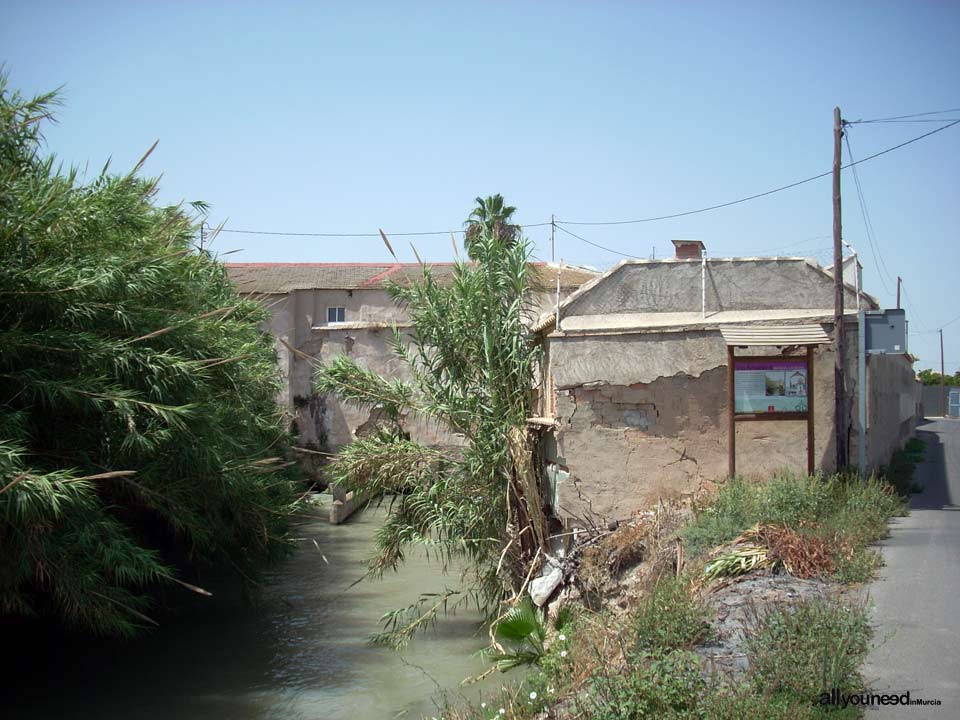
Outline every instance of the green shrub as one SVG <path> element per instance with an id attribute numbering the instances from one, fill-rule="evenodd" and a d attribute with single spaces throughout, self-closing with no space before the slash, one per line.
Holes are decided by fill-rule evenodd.
<path id="1" fill-rule="evenodd" d="M 646 598 L 640 603 L 635 613 L 633 622 L 635 649 L 641 652 L 655 652 L 691 648 L 706 638 L 709 629 L 707 611 L 699 601 L 692 597 L 687 584 L 681 579 L 670 577 L 661 579 Z"/>
<path id="2" fill-rule="evenodd" d="M 757 486 L 758 506 L 756 521 L 765 524 L 784 525 L 792 528 L 796 528 L 820 518 L 830 510 L 834 481 L 817 476 L 782 475 L 774 478 L 764 485 Z"/>
<path id="3" fill-rule="evenodd" d="M 757 510 L 757 487 L 737 478 L 726 483 L 707 505 L 700 507 L 693 522 L 686 526 L 681 533 L 688 553 L 691 557 L 699 555 L 718 545 L 734 539 L 744 530 L 756 522 Z"/>
<path id="4" fill-rule="evenodd" d="M 915 481 L 915 469 L 917 464 L 921 462 L 924 456 L 926 444 L 917 438 L 913 438 L 906 443 L 903 449 L 893 454 L 889 464 L 881 469 L 880 473 L 889 483 L 895 487 L 900 495 L 907 497 L 911 494 L 919 492 L 923 489 L 921 485 Z"/>
<path id="5" fill-rule="evenodd" d="M 879 569 L 882 565 L 882 558 L 878 552 L 869 548 L 857 548 L 849 554 L 841 554 L 836 561 L 836 569 L 834 575 L 835 580 L 842 583 L 861 583 L 868 582 L 875 578 Z"/>
<path id="6" fill-rule="evenodd" d="M 837 688 L 846 693 L 861 691 L 864 684 L 859 669 L 867 651 L 870 634 L 867 611 L 863 606 L 816 598 L 807 602 L 781 606 L 761 617 L 754 627 L 748 629 L 747 650 L 750 657 L 750 680 L 757 692 L 768 694 L 781 694 L 814 704 L 820 694 Z"/>
<path id="7" fill-rule="evenodd" d="M 763 720 L 812 720 L 821 717 L 821 709 L 786 695 L 768 695 L 756 691 L 746 683 L 732 687 L 718 689 L 702 701 L 699 720 L 743 720 L 747 718 L 759 718 Z M 833 714 L 834 719 L 840 717 Z"/>
<path id="8" fill-rule="evenodd" d="M 903 500 L 891 486 L 882 480 L 872 477 L 865 481 L 853 476 L 840 479 L 833 483 L 830 515 L 824 519 L 824 527 L 830 532 L 842 536 L 846 542 L 858 547 L 866 545 L 886 536 L 889 518 L 905 513 L 905 504 Z"/>
<path id="9" fill-rule="evenodd" d="M 588 696 L 582 703 L 581 714 L 594 720 L 640 720 L 648 718 L 678 718 L 695 717 L 707 688 L 700 669 L 699 657 L 693 653 L 682 651 L 671 651 L 661 655 L 637 655 L 625 673 L 612 673 L 606 670 L 593 679 Z"/>

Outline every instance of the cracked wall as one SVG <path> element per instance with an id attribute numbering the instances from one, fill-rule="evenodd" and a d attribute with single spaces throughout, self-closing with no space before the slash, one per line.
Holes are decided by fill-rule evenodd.
<path id="1" fill-rule="evenodd" d="M 322 397 L 314 393 L 312 387 L 316 363 L 328 364 L 339 355 L 351 356 L 360 366 L 389 378 L 410 379 L 409 368 L 392 353 L 392 332 L 389 328 L 329 329 L 317 330 L 299 349 L 311 358 L 296 357 L 290 380 L 291 389 L 295 394 L 310 398 Z M 297 413 L 299 442 L 308 446 L 322 445 L 325 451 L 334 452 L 358 438 L 372 433 L 380 420 L 378 409 L 359 408 L 334 396 L 323 396 L 322 413 L 309 415 L 299 408 Z M 462 440 L 432 420 L 416 414 L 410 414 L 403 419 L 404 429 L 410 433 L 413 440 L 432 446 L 454 446 L 462 444 Z"/>
<path id="2" fill-rule="evenodd" d="M 726 478 L 728 470 L 728 398 L 726 348 L 718 333 L 694 332 L 683 334 L 656 333 L 586 338 L 552 338 L 556 387 L 557 455 L 569 475 L 560 482 L 556 492 L 560 514 L 578 522 L 628 518 L 634 512 L 654 506 L 659 499 L 691 495 L 710 483 Z M 737 471 L 741 475 L 767 477 L 784 469 L 800 472 L 806 471 L 806 421 L 737 422 Z M 821 347 L 814 353 L 815 464 L 829 470 L 833 462 L 833 352 Z M 756 350 L 751 354 L 775 354 L 775 349 Z M 793 351 L 802 357 L 804 348 Z"/>

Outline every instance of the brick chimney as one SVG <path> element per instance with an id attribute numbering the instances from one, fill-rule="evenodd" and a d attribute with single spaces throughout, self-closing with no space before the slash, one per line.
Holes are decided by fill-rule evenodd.
<path id="1" fill-rule="evenodd" d="M 705 250 L 705 246 L 700 240 L 671 240 L 675 247 L 675 257 L 678 259 L 701 259 Z"/>

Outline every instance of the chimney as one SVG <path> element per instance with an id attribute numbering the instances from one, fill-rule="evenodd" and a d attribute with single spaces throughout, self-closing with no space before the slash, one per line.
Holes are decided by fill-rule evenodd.
<path id="1" fill-rule="evenodd" d="M 675 257 L 678 259 L 701 259 L 703 255 L 705 248 L 704 244 L 698 240 L 671 240 L 675 247 Z"/>

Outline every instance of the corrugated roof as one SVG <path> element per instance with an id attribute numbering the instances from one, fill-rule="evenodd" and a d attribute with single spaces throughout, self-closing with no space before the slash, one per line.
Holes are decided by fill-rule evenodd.
<path id="1" fill-rule="evenodd" d="M 419 263 L 378 264 L 374 263 L 226 263 L 227 273 L 241 293 L 286 293 L 292 290 L 305 289 L 381 289 L 388 280 L 402 284 L 422 277 Z M 531 263 L 532 274 L 531 285 L 536 290 L 556 289 L 558 266 L 545 263 Z M 598 273 L 587 269 L 565 266 L 560 271 L 561 288 L 575 288 L 596 277 Z M 435 280 L 445 285 L 451 281 L 454 267 L 452 263 L 428 263 Z"/>
<path id="2" fill-rule="evenodd" d="M 728 346 L 766 346 L 811 345 L 828 344 L 830 340 L 821 324 L 799 324 L 795 325 L 757 325 L 733 327 L 723 327 L 719 330 Z"/>

